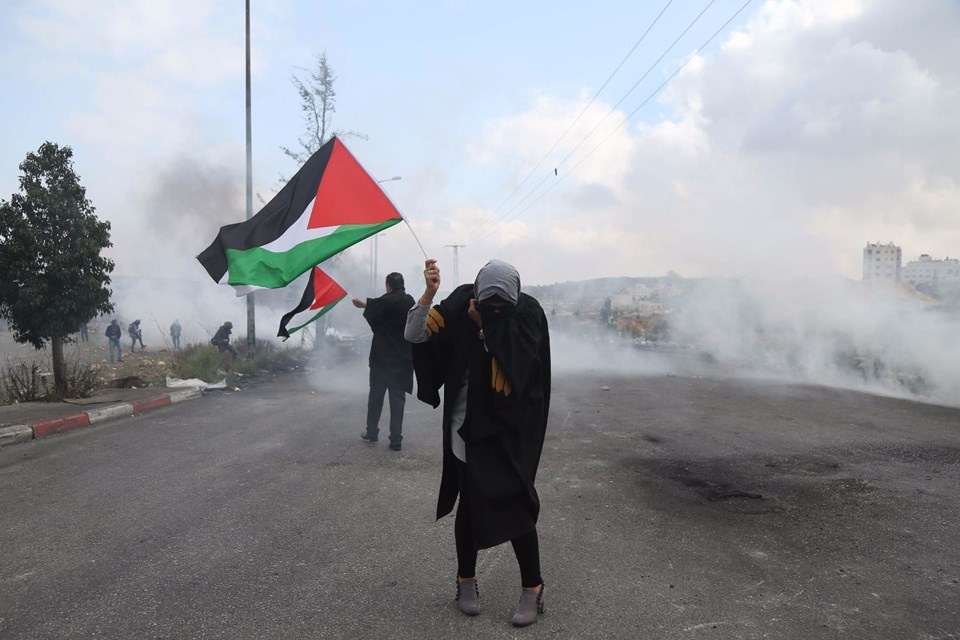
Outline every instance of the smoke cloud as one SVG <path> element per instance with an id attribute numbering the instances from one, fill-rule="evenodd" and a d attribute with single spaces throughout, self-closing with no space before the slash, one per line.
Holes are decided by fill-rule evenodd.
<path id="1" fill-rule="evenodd" d="M 768 280 L 755 279 L 682 281 L 674 296 L 662 301 L 666 313 L 654 316 L 667 328 L 657 340 L 647 340 L 600 325 L 600 300 L 606 291 L 615 293 L 625 288 L 615 285 L 586 298 L 577 295 L 577 286 L 567 287 L 566 304 L 584 311 L 573 332 L 568 321 L 559 320 L 554 353 L 558 371 L 597 371 L 609 373 L 738 375 L 839 387 L 960 407 L 960 309 L 933 300 L 905 285 L 864 283 L 832 278 L 800 280 Z M 545 308 L 556 304 L 555 292 L 544 289 Z"/>

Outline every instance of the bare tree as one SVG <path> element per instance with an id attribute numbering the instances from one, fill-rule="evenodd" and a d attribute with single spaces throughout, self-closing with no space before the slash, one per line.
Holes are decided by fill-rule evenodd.
<path id="1" fill-rule="evenodd" d="M 298 164 L 302 165 L 333 136 L 366 140 L 368 136 L 352 130 L 333 130 L 332 122 L 336 107 L 335 74 L 324 51 L 317 56 L 316 65 L 313 70 L 299 68 L 305 75 L 305 80 L 293 73 L 292 81 L 300 97 L 300 103 L 304 125 L 304 133 L 298 138 L 299 148 L 291 149 L 281 145 L 281 150 Z M 320 348 L 322 341 L 322 337 L 329 322 L 329 317 L 325 316 L 322 324 L 317 322 L 314 331 L 314 348 Z M 304 330 L 301 334 L 301 347 L 308 332 Z M 287 183 L 287 178 L 280 175 L 280 184 Z M 341 257 L 333 256 L 330 261 L 335 262 Z M 264 198 L 258 193 L 258 198 L 265 204 Z"/>
<path id="2" fill-rule="evenodd" d="M 306 74 L 306 81 L 294 74 L 291 79 L 300 96 L 305 128 L 304 134 L 298 138 L 299 150 L 281 146 L 283 152 L 301 165 L 334 135 L 341 138 L 353 137 L 366 140 L 368 136 L 351 130 L 345 131 L 334 130 L 332 126 L 333 115 L 336 111 L 336 93 L 335 86 L 336 76 L 328 61 L 325 51 L 318 55 L 314 70 L 300 69 Z"/>

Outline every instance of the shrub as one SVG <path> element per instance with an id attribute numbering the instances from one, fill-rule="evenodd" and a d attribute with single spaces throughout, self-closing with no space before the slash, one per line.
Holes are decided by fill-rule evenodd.
<path id="1" fill-rule="evenodd" d="M 80 364 L 79 351 L 73 361 L 65 366 L 65 385 L 66 397 L 79 397 L 84 398 L 90 396 L 92 391 L 98 388 L 100 380 L 99 371 L 93 366 Z"/>
<path id="2" fill-rule="evenodd" d="M 45 398 L 50 394 L 46 379 L 41 370 L 40 366 L 35 362 L 28 363 L 22 362 L 11 365 L 8 360 L 7 366 L 2 371 L 2 396 L 3 404 L 34 401 Z"/>

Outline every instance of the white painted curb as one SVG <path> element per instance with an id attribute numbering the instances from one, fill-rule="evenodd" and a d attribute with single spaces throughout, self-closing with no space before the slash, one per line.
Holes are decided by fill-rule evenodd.
<path id="1" fill-rule="evenodd" d="M 38 428 L 42 427 L 46 430 L 48 423 L 52 424 L 66 420 L 72 420 L 75 424 L 55 429 L 55 432 L 94 424 L 117 418 L 134 416 L 134 408 L 137 403 L 141 403 L 141 411 L 167 405 L 154 402 L 158 397 L 134 402 L 128 402 L 107 407 L 85 411 L 75 415 L 49 421 L 35 423 Z M 4 446 L 31 441 L 37 436 L 31 425 L 11 425 L 0 427 L 0 446 Z M 177 403 L 202 396 L 202 389 L 198 387 L 192 387 L 173 391 L 158 398 L 162 399 L 169 398 L 169 404 Z M 81 425 L 78 420 L 84 417 L 88 420 Z M 44 432 L 40 437 L 44 435 L 51 435 Z"/>
<path id="2" fill-rule="evenodd" d="M 33 429 L 28 425 L 14 425 L 12 426 L 0 427 L 0 446 L 25 442 L 29 441 L 33 439 Z"/>
<path id="3" fill-rule="evenodd" d="M 92 410 L 86 412 L 90 422 L 92 424 L 116 418 L 129 416 L 133 415 L 133 406 L 130 402 L 118 405 Z"/>
<path id="4" fill-rule="evenodd" d="M 176 391 L 169 394 L 171 403 L 176 403 L 201 396 L 202 392 L 200 388 L 191 388 L 183 390 Z"/>

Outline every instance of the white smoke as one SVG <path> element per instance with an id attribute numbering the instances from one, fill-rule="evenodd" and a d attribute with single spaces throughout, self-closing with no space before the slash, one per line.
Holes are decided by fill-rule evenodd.
<path id="1" fill-rule="evenodd" d="M 779 281 L 748 279 L 724 282 L 706 281 L 693 290 L 671 321 L 677 339 L 696 346 L 724 364 L 765 375 L 950 404 L 960 404 L 960 334 L 957 313 L 898 285 L 869 286 L 865 283 L 836 279 L 824 279 Z"/>

